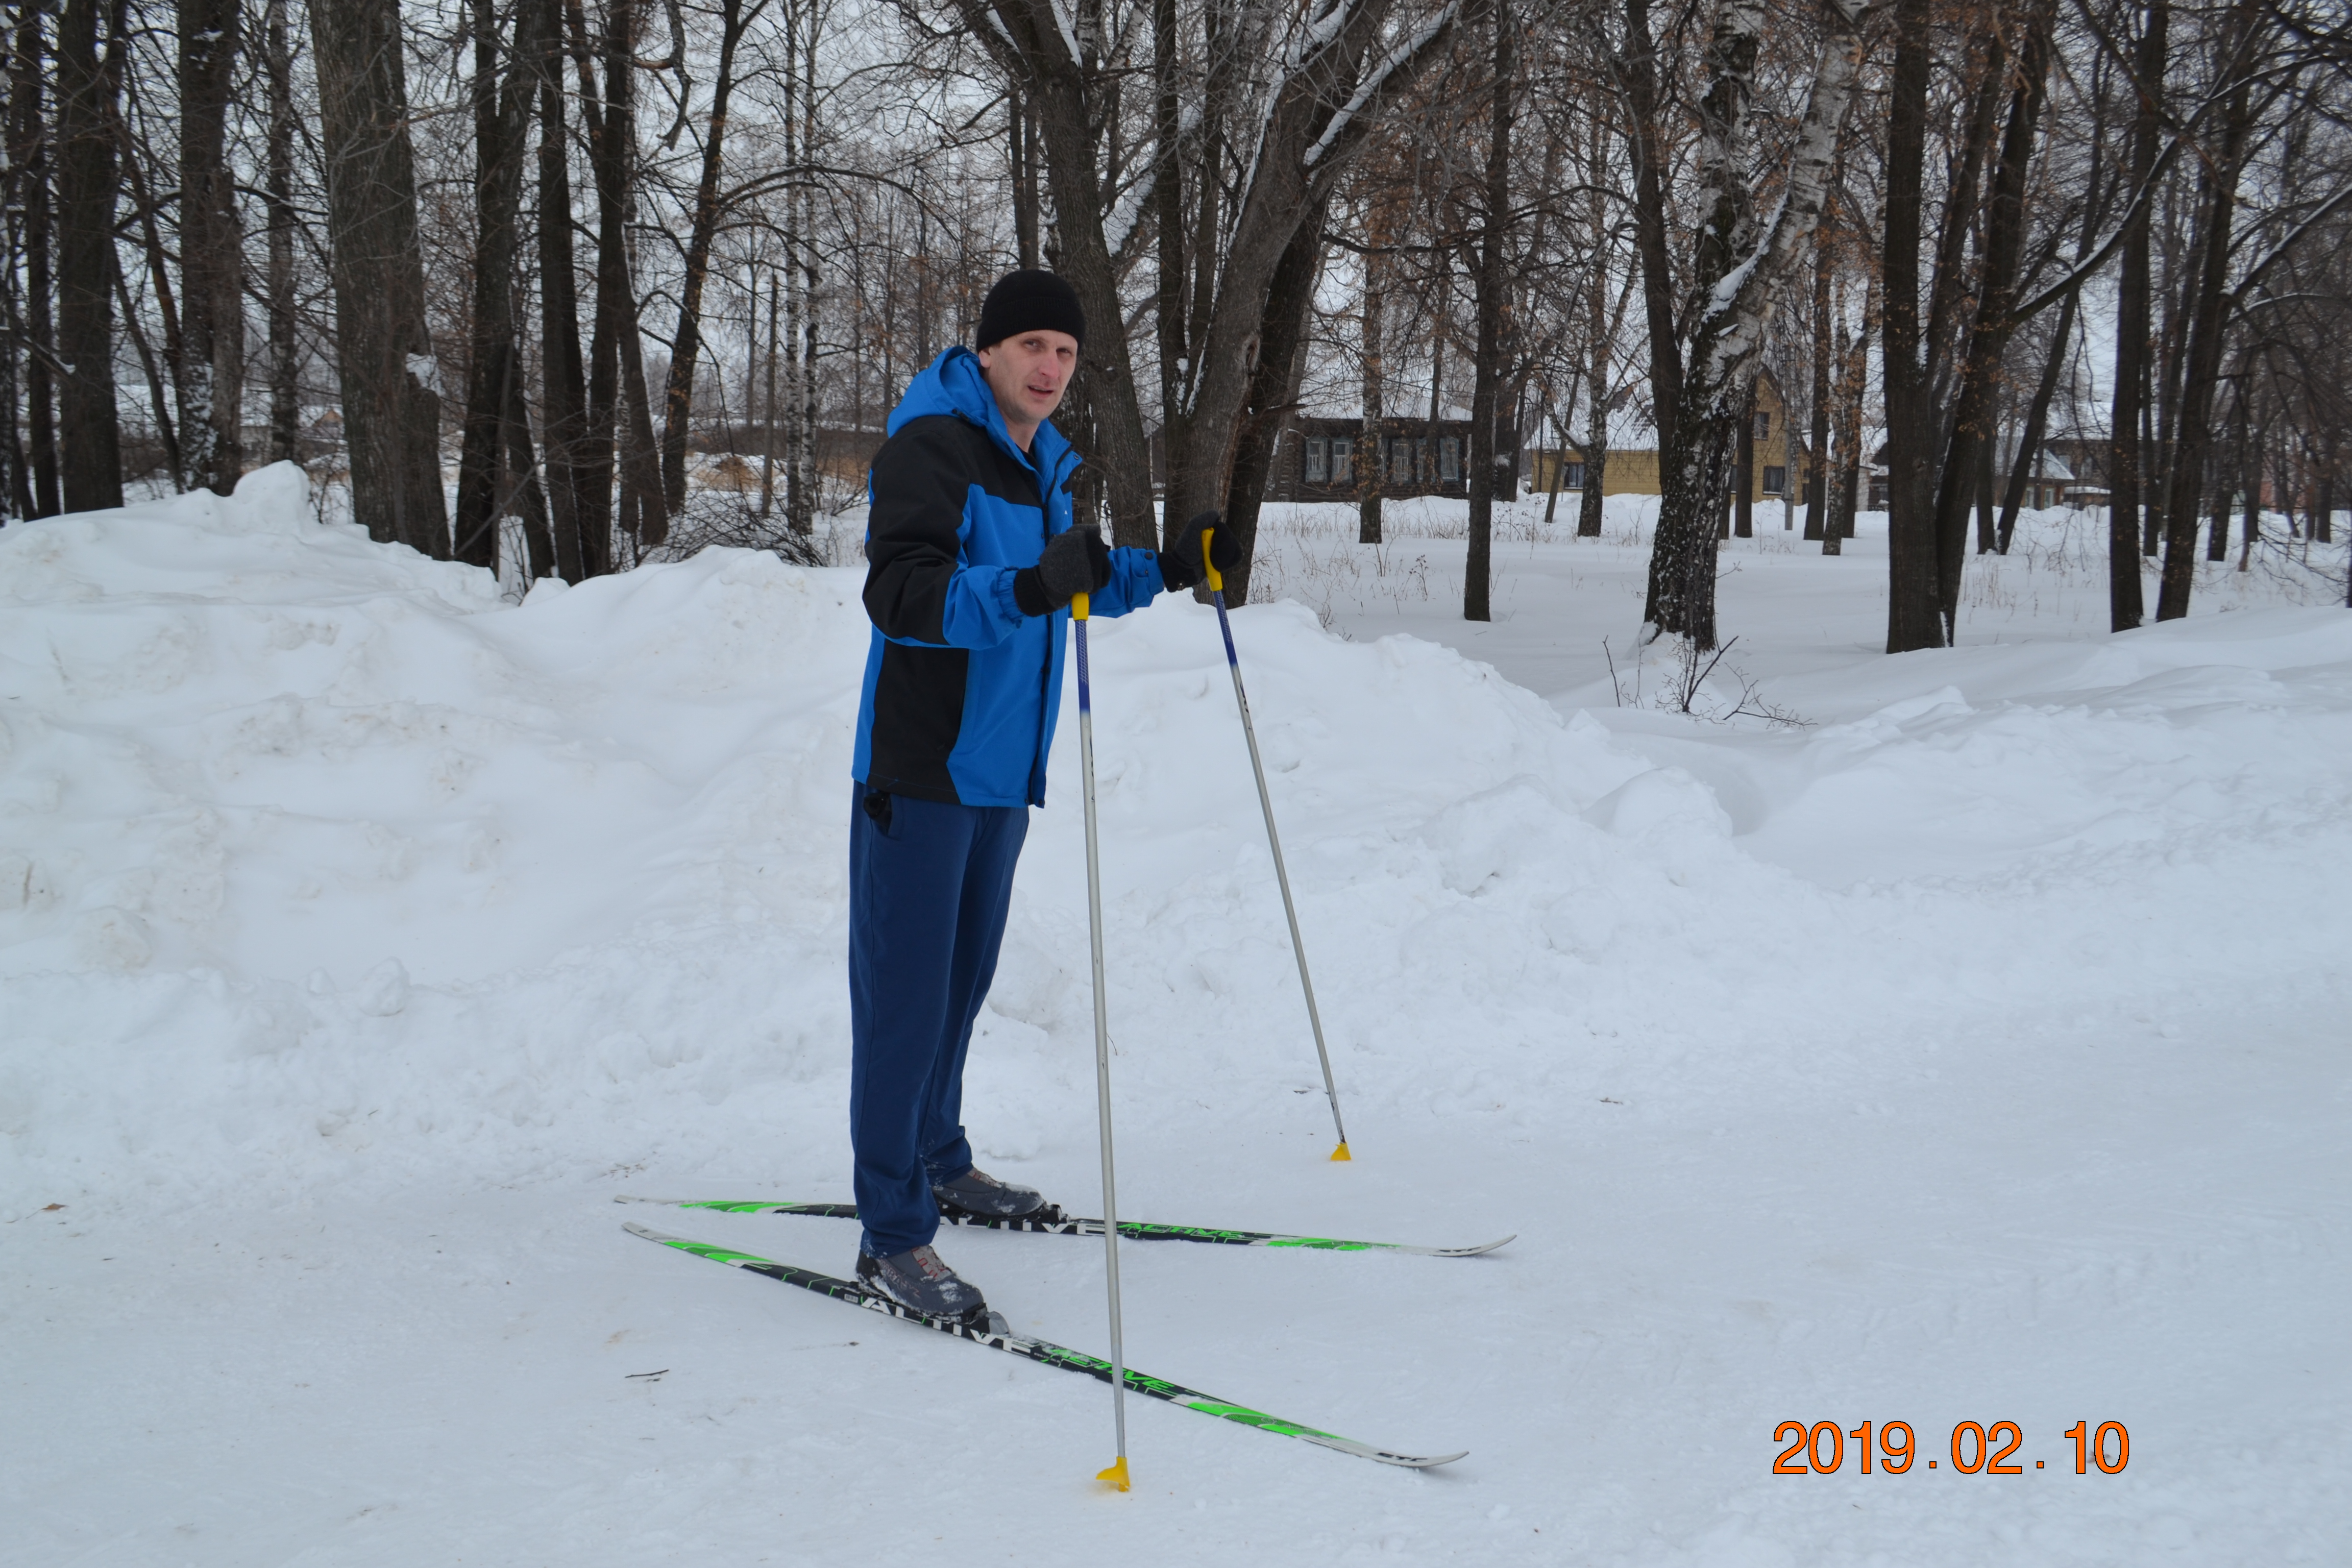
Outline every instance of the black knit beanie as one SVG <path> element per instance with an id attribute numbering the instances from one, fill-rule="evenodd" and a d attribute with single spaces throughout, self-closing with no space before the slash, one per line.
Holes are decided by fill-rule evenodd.
<path id="1" fill-rule="evenodd" d="M 1087 324 L 1076 293 L 1069 283 L 1049 271 L 1024 269 L 1006 274 L 991 288 L 983 302 L 975 336 L 975 346 L 985 349 L 1024 331 L 1042 329 L 1066 332 L 1083 344 Z"/>

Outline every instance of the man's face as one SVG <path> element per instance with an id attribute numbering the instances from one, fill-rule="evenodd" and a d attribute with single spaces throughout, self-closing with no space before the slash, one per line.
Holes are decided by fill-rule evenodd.
<path id="1" fill-rule="evenodd" d="M 1057 331 L 1039 329 L 1023 331 L 977 352 L 977 357 L 1008 425 L 1035 426 L 1051 416 L 1060 405 L 1076 363 L 1079 344 L 1075 337 Z"/>

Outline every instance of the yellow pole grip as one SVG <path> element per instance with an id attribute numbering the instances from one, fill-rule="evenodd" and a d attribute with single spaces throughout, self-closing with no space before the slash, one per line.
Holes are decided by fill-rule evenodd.
<path id="1" fill-rule="evenodd" d="M 1088 595 L 1082 592 L 1074 595 L 1070 602 L 1070 607 L 1075 619 L 1082 621 L 1088 619 Z"/>
<path id="2" fill-rule="evenodd" d="M 1222 592 L 1222 576 L 1211 560 L 1210 550 L 1214 529 L 1203 529 L 1201 537 L 1202 558 L 1208 585 L 1214 592 Z"/>

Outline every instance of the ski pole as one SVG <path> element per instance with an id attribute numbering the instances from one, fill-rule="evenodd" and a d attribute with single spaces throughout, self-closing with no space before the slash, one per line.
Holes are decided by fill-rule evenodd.
<path id="1" fill-rule="evenodd" d="M 1125 1374 L 1119 1279 L 1104 958 L 1087 626 L 1090 596 L 1081 592 L 1071 599 L 1078 685 L 1079 727 L 1090 931 L 1104 1227 L 1117 1458 L 1096 1477 L 1122 1493 L 1129 1489 L 1124 1414 Z"/>
<path id="2" fill-rule="evenodd" d="M 1244 729 L 1307 1007 L 1339 1142 L 1330 1160 L 1339 1163 L 1351 1160 L 1330 1064 L 1278 837 L 1251 714 L 1243 682 L 1222 584 L 1222 575 L 1209 556 L 1213 527 L 1202 530 L 1202 559 L 1215 607 Z M 1081 669 L 1084 658 L 1081 639 Z"/>

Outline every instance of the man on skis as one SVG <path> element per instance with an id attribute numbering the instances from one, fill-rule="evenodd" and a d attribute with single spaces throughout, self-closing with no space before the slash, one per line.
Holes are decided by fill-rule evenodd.
<path id="1" fill-rule="evenodd" d="M 1076 368 L 1087 327 L 1074 289 L 1055 275 L 1026 269 L 1003 277 L 985 297 L 972 350 L 951 346 L 919 375 L 887 421 L 887 440 L 872 463 L 865 605 L 874 625 L 856 731 L 850 854 L 851 1128 L 861 1235 L 858 1279 L 904 1304 L 942 1318 L 982 1319 L 983 1297 L 940 1259 L 931 1245 L 942 1210 L 1006 1218 L 1039 1215 L 1049 1207 L 1039 1194 L 978 1172 L 960 1121 L 962 1072 L 972 1026 L 993 975 L 1029 808 L 1045 803 L 1045 767 L 1061 692 L 1068 602 L 1085 592 L 1094 616 L 1117 616 L 1203 578 L 1200 536 L 1215 514 L 1195 520 L 1171 552 L 1108 548 L 1094 527 L 1075 527 L 1067 486 L 1081 459 L 1049 421 Z M 1214 563 L 1225 571 L 1239 553 L 1218 536 Z"/>

